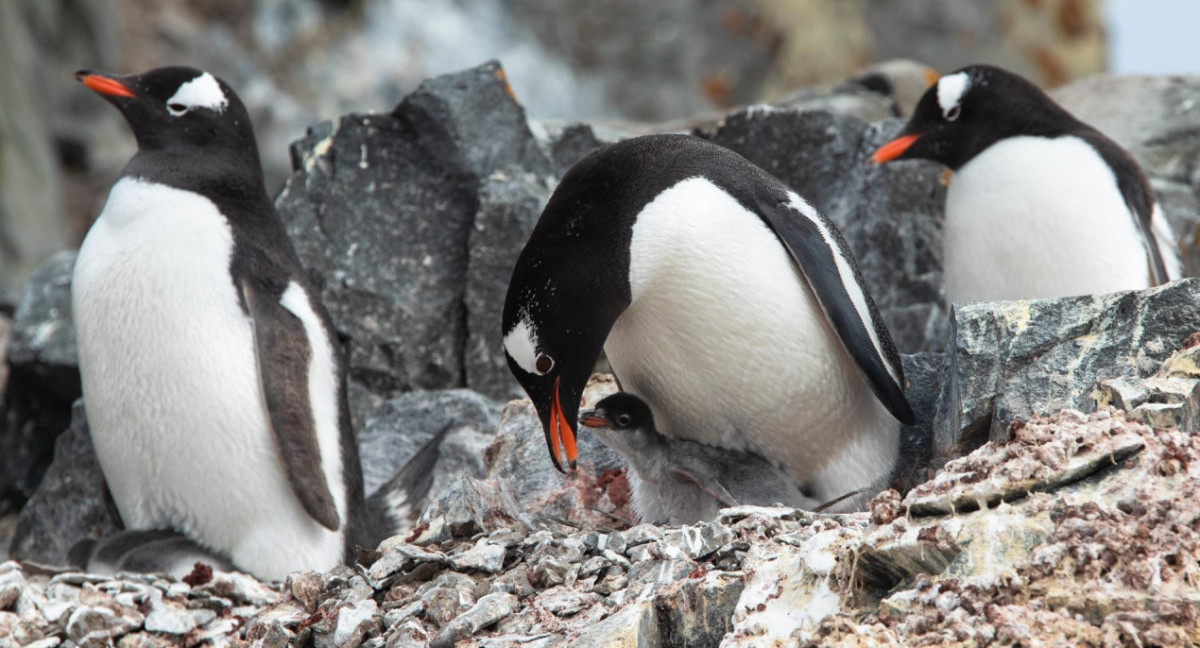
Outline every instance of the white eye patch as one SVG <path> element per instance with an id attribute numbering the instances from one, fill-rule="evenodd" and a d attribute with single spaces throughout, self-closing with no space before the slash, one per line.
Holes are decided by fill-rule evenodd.
<path id="1" fill-rule="evenodd" d="M 529 373 L 540 375 L 544 373 L 537 370 L 537 361 L 538 355 L 536 330 L 524 315 L 520 320 L 504 337 L 503 343 L 508 354 L 522 369 Z"/>
<path id="2" fill-rule="evenodd" d="M 179 116 L 195 108 L 208 108 L 219 113 L 224 111 L 228 104 L 228 99 L 215 78 L 207 72 L 181 85 L 173 96 L 166 101 L 169 114 Z"/>
<path id="3" fill-rule="evenodd" d="M 937 84 L 937 97 L 944 116 L 949 120 L 952 113 L 956 116 L 963 96 L 970 84 L 970 78 L 965 71 L 941 77 Z"/>

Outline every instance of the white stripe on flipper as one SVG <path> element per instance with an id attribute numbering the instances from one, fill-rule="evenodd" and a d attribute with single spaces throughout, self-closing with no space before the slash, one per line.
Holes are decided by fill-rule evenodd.
<path id="1" fill-rule="evenodd" d="M 883 347 L 878 333 L 875 328 L 865 291 L 858 282 L 851 263 L 844 255 L 830 229 L 814 207 L 793 191 L 788 191 L 789 206 L 810 221 L 819 231 L 834 259 L 840 279 L 878 355 L 894 382 L 902 387 L 902 382 Z"/>
<path id="2" fill-rule="evenodd" d="M 313 309 L 304 288 L 292 280 L 280 298 L 280 304 L 299 319 L 304 327 L 311 354 L 308 375 L 309 401 L 320 453 L 322 470 L 333 497 L 339 517 L 346 519 L 345 489 L 343 483 L 340 437 L 340 415 L 337 397 L 339 386 L 338 375 L 333 350 L 320 320 Z"/>

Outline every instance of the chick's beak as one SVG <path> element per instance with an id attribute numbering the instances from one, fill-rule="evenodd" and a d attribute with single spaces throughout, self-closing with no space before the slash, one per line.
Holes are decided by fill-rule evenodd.
<path id="1" fill-rule="evenodd" d="M 595 409 L 582 412 L 579 416 L 579 424 L 589 428 L 601 428 L 611 426 L 611 421 L 605 415 L 603 410 Z"/>
<path id="2" fill-rule="evenodd" d="M 101 95 L 113 97 L 125 97 L 132 98 L 136 96 L 124 83 L 110 76 L 101 73 L 84 70 L 75 73 L 76 78 L 87 87 Z"/>
<path id="3" fill-rule="evenodd" d="M 881 164 L 896 159 L 902 155 L 918 140 L 920 136 L 915 134 L 911 134 L 898 137 L 884 145 L 874 152 L 871 157 L 872 161 L 877 164 Z"/>
<path id="4" fill-rule="evenodd" d="M 559 395 L 561 377 L 555 383 L 547 441 L 550 445 L 551 457 L 557 469 L 561 472 L 575 471 L 577 460 L 577 451 L 575 435 L 563 412 Z M 565 454 L 569 470 L 564 470 L 560 450 L 560 445 L 563 454 Z"/>

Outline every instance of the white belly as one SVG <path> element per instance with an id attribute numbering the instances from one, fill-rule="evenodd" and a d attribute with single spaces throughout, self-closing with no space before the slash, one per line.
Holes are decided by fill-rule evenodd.
<path id="1" fill-rule="evenodd" d="M 790 256 L 758 216 L 741 207 L 733 198 L 705 180 L 692 178 L 663 193 L 642 212 L 634 229 L 631 253 L 632 304 L 615 323 L 604 349 L 624 389 L 640 396 L 651 405 L 660 432 L 714 446 L 752 451 L 778 462 L 797 483 L 813 485 L 818 499 L 828 499 L 887 480 L 897 455 L 899 424 L 876 398 L 827 321 Z"/>
<path id="2" fill-rule="evenodd" d="M 1148 257 L 1143 238 L 1117 185 L 1114 174 L 1090 145 L 1077 138 L 1016 137 L 998 142 L 967 163 L 953 177 L 947 194 L 944 233 L 946 298 L 950 301 L 979 301 L 1047 298 L 1145 288 L 1151 285 Z"/>
<path id="3" fill-rule="evenodd" d="M 77 258 L 73 282 L 73 306 L 87 414 L 97 454 L 115 501 L 129 529 L 172 527 L 231 557 L 238 566 L 264 578 L 281 579 L 294 569 L 331 569 L 343 560 L 343 534 L 327 531 L 308 516 L 292 490 L 268 424 L 254 353 L 251 323 L 241 309 L 228 269 L 233 245 L 231 231 L 210 200 L 196 194 L 127 178 L 115 184 L 103 213 L 89 232 Z M 344 521 L 344 495 L 331 484 Z"/>

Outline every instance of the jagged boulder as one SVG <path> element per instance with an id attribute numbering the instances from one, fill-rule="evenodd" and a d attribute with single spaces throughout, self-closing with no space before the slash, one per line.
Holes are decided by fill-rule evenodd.
<path id="1" fill-rule="evenodd" d="M 480 205 L 480 184 L 501 168 L 515 167 L 536 175 L 546 175 L 552 170 L 527 125 L 523 108 L 513 99 L 500 65 L 493 62 L 465 72 L 429 79 L 388 115 L 349 115 L 311 129 L 307 137 L 293 145 L 294 172 L 275 202 L 305 266 L 320 278 L 323 299 L 340 334 L 348 338 L 350 379 L 357 412 L 366 412 L 383 399 L 411 389 L 432 389 L 465 386 L 464 353 L 469 333 L 465 297 L 469 257 L 468 244 Z M 479 335 L 498 336 L 495 323 Z"/>
<path id="2" fill-rule="evenodd" d="M 949 403 L 955 403 L 935 425 L 935 452 L 947 454 L 977 446 L 985 440 L 1005 440 L 1012 421 L 1067 408 L 1089 411 L 1096 409 L 1097 381 L 1124 377 L 1145 378 L 1158 371 L 1162 362 L 1200 328 L 1200 279 L 1187 279 L 1150 290 L 1048 300 L 955 304 L 953 310 L 953 339 L 947 372 Z"/>

